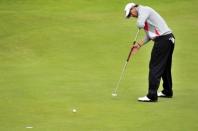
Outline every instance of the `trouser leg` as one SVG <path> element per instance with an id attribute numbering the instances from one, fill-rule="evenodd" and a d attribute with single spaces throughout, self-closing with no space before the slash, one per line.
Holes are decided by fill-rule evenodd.
<path id="1" fill-rule="evenodd" d="M 168 57 L 167 64 L 164 71 L 162 75 L 163 84 L 163 88 L 162 93 L 166 95 L 167 96 L 173 96 L 172 83 L 172 76 L 171 72 L 172 62 L 172 56 L 174 49 L 174 43 L 171 43 L 171 49 L 170 53 Z"/>
<path id="2" fill-rule="evenodd" d="M 171 45 L 169 40 L 167 39 L 161 39 L 156 42 L 155 42 L 151 53 L 151 57 L 149 65 L 149 87 L 147 97 L 153 100 L 157 100 L 157 92 L 160 82 L 160 80 L 166 68 L 169 56 L 171 53 Z"/>

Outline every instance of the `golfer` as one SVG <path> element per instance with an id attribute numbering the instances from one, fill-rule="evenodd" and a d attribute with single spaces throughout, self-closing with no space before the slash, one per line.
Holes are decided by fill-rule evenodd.
<path id="1" fill-rule="evenodd" d="M 158 99 L 158 97 L 165 97 L 170 98 L 173 96 L 172 83 L 171 68 L 172 60 L 172 56 L 174 48 L 175 38 L 171 30 L 166 23 L 162 17 L 153 9 L 147 6 L 144 6 L 133 3 L 128 3 L 125 7 L 125 17 L 128 18 L 132 17 L 137 18 L 137 27 L 140 29 L 144 29 L 145 33 L 146 34 L 144 39 L 137 42 L 133 45 L 133 54 L 135 54 L 140 48 L 151 40 L 154 41 L 153 49 L 152 49 L 150 62 L 149 65 L 149 86 L 148 93 L 146 96 L 138 98 L 138 101 L 145 102 L 156 102 Z M 160 83 L 161 77 L 163 80 L 163 89 L 161 92 L 157 92 Z"/>

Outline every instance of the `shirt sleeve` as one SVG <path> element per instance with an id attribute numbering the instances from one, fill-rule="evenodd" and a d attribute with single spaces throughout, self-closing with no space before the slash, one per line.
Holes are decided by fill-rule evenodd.
<path id="1" fill-rule="evenodd" d="M 150 40 L 149 36 L 146 34 L 144 38 L 144 44 L 148 43 Z"/>
<path id="2" fill-rule="evenodd" d="M 146 21 L 149 16 L 149 10 L 143 9 L 139 9 L 138 13 L 137 26 L 139 28 L 144 28 L 145 24 Z"/>

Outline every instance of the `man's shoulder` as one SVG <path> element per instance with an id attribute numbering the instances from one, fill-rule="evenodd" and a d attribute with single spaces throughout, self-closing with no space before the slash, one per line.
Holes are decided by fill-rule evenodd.
<path id="1" fill-rule="evenodd" d="M 152 8 L 148 6 L 144 6 L 140 5 L 138 10 L 139 14 L 146 14 L 144 13 L 150 14 L 152 12 Z"/>
<path id="2" fill-rule="evenodd" d="M 140 5 L 139 8 L 141 10 L 149 10 L 147 11 L 153 10 L 151 7 L 147 6 Z"/>

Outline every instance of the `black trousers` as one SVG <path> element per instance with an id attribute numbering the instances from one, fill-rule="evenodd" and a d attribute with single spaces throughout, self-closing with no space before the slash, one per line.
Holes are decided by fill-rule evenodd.
<path id="1" fill-rule="evenodd" d="M 159 87 L 161 78 L 163 79 L 163 90 L 162 92 L 168 96 L 172 96 L 173 95 L 172 86 L 172 79 L 171 70 L 172 60 L 172 56 L 174 49 L 174 40 L 175 38 L 172 33 L 167 35 L 158 37 L 154 40 L 154 45 L 151 53 L 151 57 L 149 65 L 149 87 L 147 97 L 153 100 L 157 100 L 157 91 Z"/>

